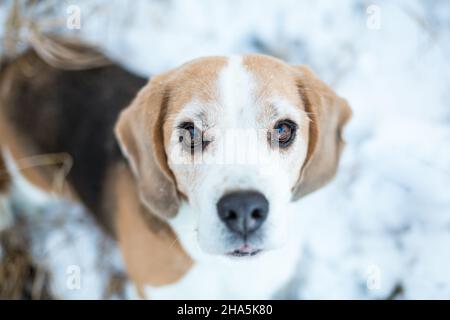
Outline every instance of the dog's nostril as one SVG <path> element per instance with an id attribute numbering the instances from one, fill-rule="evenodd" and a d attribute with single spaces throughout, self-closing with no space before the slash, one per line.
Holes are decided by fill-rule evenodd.
<path id="1" fill-rule="evenodd" d="M 244 191 L 240 192 L 236 192 L 228 194 L 221 198 L 217 204 L 217 208 L 219 216 L 229 229 L 241 235 L 246 236 L 259 228 L 263 224 L 267 217 L 269 209 L 269 204 L 265 196 L 259 192 L 251 191 Z"/>
<path id="2" fill-rule="evenodd" d="M 238 217 L 236 212 L 232 210 L 231 209 L 228 213 L 228 215 L 225 219 L 230 221 L 232 220 L 236 220 L 237 218 Z"/>
<path id="3" fill-rule="evenodd" d="M 262 218 L 262 215 L 259 209 L 255 209 L 255 211 L 254 209 L 251 215 L 252 218 L 256 220 Z"/>

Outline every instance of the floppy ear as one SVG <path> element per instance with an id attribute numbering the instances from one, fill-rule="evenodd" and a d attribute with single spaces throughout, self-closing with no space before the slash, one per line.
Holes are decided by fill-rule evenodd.
<path id="1" fill-rule="evenodd" d="M 323 186 L 333 178 L 336 173 L 341 152 L 344 146 L 344 142 L 342 138 L 342 132 L 343 128 L 351 116 L 352 112 L 346 101 L 338 96 L 332 89 L 323 82 L 308 68 L 304 66 L 296 66 L 294 71 L 298 89 L 306 111 L 310 119 L 309 126 L 309 139 L 306 159 L 302 167 L 299 178 L 293 190 L 293 199 L 295 200 L 316 190 Z"/>
<path id="2" fill-rule="evenodd" d="M 179 200 L 175 181 L 172 173 L 167 164 L 167 158 L 164 147 L 163 124 L 168 103 L 169 91 L 168 81 L 169 73 L 167 73 L 153 78 L 138 94 L 132 103 L 121 114 L 115 128 L 116 135 L 123 153 L 128 160 L 138 185 L 141 201 L 151 212 L 163 218 L 169 218 L 175 216 L 179 207 Z"/>

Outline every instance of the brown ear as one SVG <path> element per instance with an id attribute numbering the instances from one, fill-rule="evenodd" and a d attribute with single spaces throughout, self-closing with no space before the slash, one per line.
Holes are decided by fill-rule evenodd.
<path id="1" fill-rule="evenodd" d="M 346 101 L 338 96 L 332 89 L 323 82 L 308 68 L 304 66 L 298 66 L 293 68 L 295 69 L 295 75 L 299 92 L 310 120 L 309 125 L 309 141 L 306 159 L 301 170 L 299 178 L 293 190 L 293 199 L 295 200 L 316 190 L 323 186 L 332 179 L 336 172 L 341 152 L 344 146 L 344 142 L 342 138 L 342 131 L 344 126 L 351 116 L 352 112 Z"/>
<path id="2" fill-rule="evenodd" d="M 138 94 L 130 106 L 122 112 L 116 125 L 115 132 L 122 150 L 130 165 L 138 184 L 141 201 L 151 212 L 163 218 L 169 218 L 175 216 L 179 207 L 179 200 L 173 175 L 167 164 L 167 158 L 164 147 L 163 124 L 168 103 L 169 87 L 167 79 L 170 73 L 167 73 L 153 78 Z"/>

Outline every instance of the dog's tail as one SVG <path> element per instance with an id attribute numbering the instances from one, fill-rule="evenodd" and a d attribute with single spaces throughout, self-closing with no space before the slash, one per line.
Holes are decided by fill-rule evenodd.
<path id="1" fill-rule="evenodd" d="M 80 37 L 68 32 L 62 33 L 58 33 L 54 30 L 65 30 L 65 21 L 54 24 L 54 19 L 43 17 L 34 17 L 31 13 L 39 3 L 32 1 L 26 2 L 18 0 L 14 0 L 11 5 L 8 16 L 5 22 L 3 40 L 3 49 L 0 66 L 1 71 L 13 60 L 27 49 L 31 49 L 43 60 L 49 65 L 55 68 L 67 70 L 77 70 L 94 68 L 111 64 L 111 61 L 94 46 L 81 41 Z"/>
<path id="2" fill-rule="evenodd" d="M 72 38 L 54 35 L 40 33 L 39 31 L 33 31 L 29 37 L 30 45 L 44 61 L 53 67 L 68 70 L 77 70 L 94 68 L 111 64 L 111 61 L 94 47 L 84 44 L 77 38 Z"/>

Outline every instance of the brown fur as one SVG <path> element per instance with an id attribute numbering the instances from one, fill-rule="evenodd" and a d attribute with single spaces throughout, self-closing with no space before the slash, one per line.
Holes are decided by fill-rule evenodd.
<path id="1" fill-rule="evenodd" d="M 316 190 L 323 186 L 331 180 L 336 173 L 340 156 L 344 146 L 344 142 L 342 138 L 342 131 L 344 126 L 351 117 L 352 113 L 350 108 L 345 100 L 339 97 L 333 90 L 317 77 L 310 69 L 305 66 L 294 67 L 294 71 L 300 95 L 302 97 L 305 108 L 310 118 L 308 153 L 297 183 L 294 189 L 294 200 L 295 200 Z"/>
<path id="2" fill-rule="evenodd" d="M 261 98 L 273 96 L 275 94 L 279 95 L 291 103 L 302 108 L 304 107 L 299 93 L 292 84 L 294 80 L 291 67 L 282 61 L 275 58 L 261 55 L 249 55 L 244 58 L 243 63 L 250 72 L 255 75 L 255 79 L 258 85 L 258 91 L 257 96 Z"/>
<path id="3" fill-rule="evenodd" d="M 157 218 L 148 214 L 145 209 L 140 203 L 138 196 L 138 191 L 133 177 L 125 164 L 117 165 L 111 177 L 115 182 L 115 191 L 112 195 L 116 201 L 116 223 L 117 237 L 129 275 L 135 284 L 140 295 L 144 297 L 144 285 L 148 284 L 159 286 L 178 281 L 187 271 L 191 267 L 192 262 L 180 245 L 174 233 L 167 225 Z"/>
<path id="4" fill-rule="evenodd" d="M 31 156 L 37 154 L 31 143 L 25 141 L 26 139 L 5 120 L 0 107 L 0 148 L 9 151 L 16 162 Z M 27 180 L 39 188 L 48 192 L 52 192 L 51 184 L 48 176 L 45 176 L 43 172 L 36 167 L 29 167 L 21 169 L 21 172 Z M 0 181 L 3 181 L 3 185 L 6 186 L 6 182 L 8 182 L 9 175 L 6 169 L 4 156 L 0 155 L 0 162 L 4 162 L 0 166 L 0 172 L 2 172 L 3 179 L 0 178 Z"/>
<path id="5" fill-rule="evenodd" d="M 6 169 L 6 165 L 2 156 L 0 152 L 0 194 L 3 193 L 7 193 L 11 180 L 10 182 L 10 178 L 9 174 Z"/>
<path id="6" fill-rule="evenodd" d="M 39 60 L 29 54 L 24 54 L 18 58 L 4 69 L 0 75 L 0 148 L 8 150 L 15 161 L 37 154 L 33 142 L 28 140 L 25 133 L 18 129 L 8 118 L 9 109 L 15 107 L 10 102 L 12 98 L 17 91 L 17 82 L 18 78 L 24 78 L 31 79 L 42 70 Z M 28 168 L 21 171 L 26 179 L 43 190 L 51 191 L 51 186 L 47 179 L 43 177 L 42 172 L 34 168 Z"/>
<path id="7" fill-rule="evenodd" d="M 178 209 L 179 203 L 177 191 L 172 174 L 167 165 L 166 157 L 162 143 L 163 139 L 162 126 L 167 106 L 167 98 L 165 88 L 160 85 L 159 81 L 163 80 L 162 75 L 151 82 L 149 86 L 143 89 L 128 108 L 121 114 L 116 129 L 116 133 L 126 156 L 128 159 L 139 187 L 140 198 L 152 213 L 159 215 L 161 217 L 174 217 Z"/>

